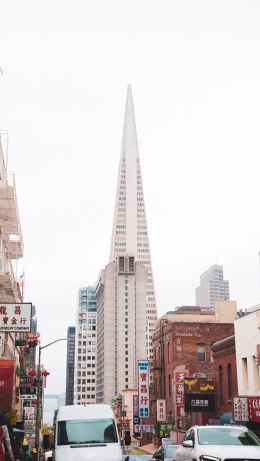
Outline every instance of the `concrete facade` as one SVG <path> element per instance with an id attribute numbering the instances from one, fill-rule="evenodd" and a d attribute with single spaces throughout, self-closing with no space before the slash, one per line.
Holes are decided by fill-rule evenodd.
<path id="1" fill-rule="evenodd" d="M 223 279 L 223 266 L 222 266 L 216 264 L 212 266 L 200 276 L 200 286 L 196 288 L 196 305 L 209 307 L 213 308 L 215 306 L 215 302 L 219 300 L 229 300 L 229 281 Z"/>
<path id="2" fill-rule="evenodd" d="M 72 405 L 74 401 L 74 383 L 75 361 L 75 336 L 76 328 L 73 326 L 69 326 L 67 332 L 67 347 L 66 370 L 66 388 L 65 401 L 66 405 Z"/>
<path id="3" fill-rule="evenodd" d="M 96 320 L 97 316 L 96 307 L 96 299 L 95 288 L 91 286 L 83 287 L 78 289 L 78 302 L 76 324 L 75 353 L 74 395 L 74 404 L 87 404 L 96 402 L 96 352 L 97 348 L 96 343 Z"/>
<path id="4" fill-rule="evenodd" d="M 110 403 L 123 389 L 136 388 L 137 384 L 137 361 L 146 357 L 146 327 L 145 307 L 147 279 L 147 269 L 140 263 L 135 261 L 134 257 L 126 255 L 107 265 L 101 273 L 96 286 L 97 308 L 97 403 Z"/>
<path id="5" fill-rule="evenodd" d="M 249 309 L 246 315 L 239 317 L 235 322 L 236 359 L 237 363 L 238 393 L 241 396 L 260 396 L 260 378 L 259 371 L 260 357 L 259 353 L 260 343 L 260 305 L 254 309 Z"/>

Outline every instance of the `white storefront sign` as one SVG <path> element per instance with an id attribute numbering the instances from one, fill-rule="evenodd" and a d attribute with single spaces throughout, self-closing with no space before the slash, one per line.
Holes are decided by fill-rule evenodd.
<path id="1" fill-rule="evenodd" d="M 248 401 L 247 397 L 234 397 L 233 402 L 233 413 L 234 413 L 233 417 L 234 421 L 241 421 L 239 422 L 245 421 L 249 421 L 248 410 Z"/>
<path id="2" fill-rule="evenodd" d="M 0 306 L 0 332 L 30 332 L 31 330 L 32 303 L 19 303 L 13 304 L 7 303 L 3 304 L 3 302 Z"/>
<path id="3" fill-rule="evenodd" d="M 147 360 L 141 360 L 143 361 L 138 361 L 138 389 L 139 409 L 139 417 L 149 417 L 149 364 Z"/>

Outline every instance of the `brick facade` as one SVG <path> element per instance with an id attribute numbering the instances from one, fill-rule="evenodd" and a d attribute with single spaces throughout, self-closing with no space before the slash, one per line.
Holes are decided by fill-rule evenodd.
<path id="1" fill-rule="evenodd" d="M 235 336 L 231 336 L 221 341 L 217 342 L 212 345 L 214 364 L 214 369 L 216 381 L 217 396 L 216 407 L 216 414 L 218 418 L 225 413 L 232 413 L 232 397 L 238 395 L 237 376 L 236 357 L 235 340 Z"/>
<path id="2" fill-rule="evenodd" d="M 186 371 L 190 377 L 195 373 L 201 373 L 205 374 L 209 377 L 214 377 L 215 373 L 213 359 L 213 354 L 211 347 L 213 343 L 234 334 L 234 327 L 233 323 L 218 323 L 186 322 L 169 322 L 161 321 L 160 326 L 154 333 L 153 340 L 154 359 L 152 368 L 153 372 L 153 383 L 151 399 L 151 412 L 154 418 L 156 418 L 156 399 L 166 399 L 166 414 L 168 420 L 173 420 L 175 413 L 174 391 L 176 372 Z M 213 418 L 216 414 L 202 413 L 193 415 L 191 422 L 201 423 L 205 424 L 209 418 Z"/>

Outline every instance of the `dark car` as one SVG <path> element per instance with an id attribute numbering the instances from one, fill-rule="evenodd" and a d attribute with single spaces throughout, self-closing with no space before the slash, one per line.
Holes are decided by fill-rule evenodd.
<path id="1" fill-rule="evenodd" d="M 152 461 L 160 460 L 167 461 L 174 461 L 175 459 L 175 454 L 180 445 L 170 444 L 166 446 L 163 445 L 159 447 L 152 457 Z"/>

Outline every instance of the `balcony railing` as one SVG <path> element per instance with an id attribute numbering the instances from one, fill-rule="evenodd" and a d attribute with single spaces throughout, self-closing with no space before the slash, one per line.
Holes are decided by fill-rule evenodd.
<path id="1" fill-rule="evenodd" d="M 0 179 L 0 224 L 2 237 L 4 242 L 5 246 L 10 254 L 10 259 L 17 259 L 23 256 L 23 242 L 19 216 L 17 202 L 14 174 L 9 172 L 6 176 Z"/>
<path id="2" fill-rule="evenodd" d="M 21 301 L 22 295 L 21 297 L 21 292 L 15 279 L 12 264 L 10 260 L 4 252 L 0 252 L 0 296 L 1 302 L 16 302 Z"/>

